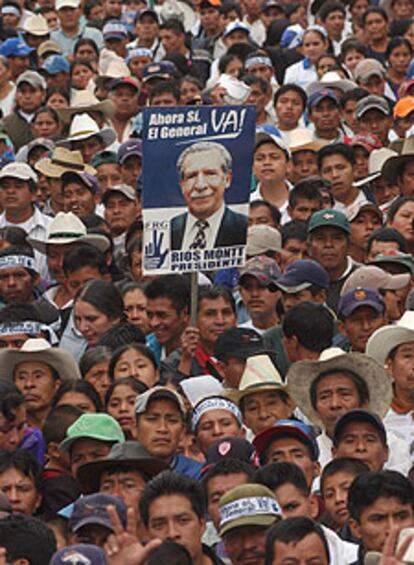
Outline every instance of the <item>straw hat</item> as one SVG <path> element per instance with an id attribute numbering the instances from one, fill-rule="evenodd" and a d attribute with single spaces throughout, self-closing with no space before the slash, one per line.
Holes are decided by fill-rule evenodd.
<path id="1" fill-rule="evenodd" d="M 390 159 L 394 157 L 398 157 L 398 153 L 390 149 L 384 147 L 380 149 L 374 150 L 370 153 L 368 163 L 368 176 L 360 180 L 353 183 L 357 187 L 361 186 L 370 182 L 382 175 L 383 168 L 385 163 Z"/>
<path id="2" fill-rule="evenodd" d="M 75 114 L 94 112 L 100 112 L 109 117 L 113 116 L 115 112 L 115 106 L 112 100 L 107 100 L 99 101 L 91 91 L 87 90 L 78 90 L 75 94 L 70 108 L 62 108 L 57 110 L 59 117 L 65 122 L 69 122 Z"/>
<path id="3" fill-rule="evenodd" d="M 43 58 L 47 53 L 53 54 L 63 54 L 63 50 L 62 49 L 55 41 L 51 40 L 47 40 L 43 42 L 42 42 L 37 49 L 37 53 L 39 57 Z"/>
<path id="4" fill-rule="evenodd" d="M 48 177 L 55 178 L 59 178 L 66 172 L 87 172 L 91 174 L 96 174 L 96 170 L 92 167 L 84 163 L 82 155 L 80 151 L 70 151 L 69 149 L 62 147 L 56 147 L 51 157 L 41 159 L 35 164 L 34 169 Z"/>
<path id="5" fill-rule="evenodd" d="M 84 140 L 94 136 L 98 136 L 102 139 L 105 146 L 107 147 L 116 141 L 116 133 L 111 127 L 105 127 L 100 129 L 97 123 L 86 113 L 76 114 L 71 123 L 69 135 L 66 139 L 59 142 L 58 146 L 70 148 L 72 142 Z"/>
<path id="6" fill-rule="evenodd" d="M 28 242 L 32 245 L 33 248 L 42 253 L 46 254 L 47 249 L 47 245 L 63 245 L 76 242 L 87 243 L 97 248 L 102 252 L 106 252 L 110 245 L 108 238 L 103 235 L 95 234 L 87 234 L 86 226 L 83 223 L 76 215 L 71 212 L 66 213 L 59 212 L 52 221 L 49 226 L 47 237 L 45 241 L 41 241 L 36 239 L 28 238 Z"/>
<path id="7" fill-rule="evenodd" d="M 23 27 L 23 31 L 32 35 L 38 36 L 40 37 L 49 35 L 50 31 L 46 19 L 41 15 L 34 14 L 25 20 Z"/>
<path id="8" fill-rule="evenodd" d="M 305 90 L 308 96 L 312 95 L 313 93 L 318 91 L 322 88 L 335 88 L 342 91 L 342 93 L 355 89 L 358 85 L 356 83 L 348 79 L 344 79 L 335 71 L 330 71 L 325 73 L 321 79 L 313 82 L 308 85 Z"/>
<path id="9" fill-rule="evenodd" d="M 80 379 L 81 377 L 78 366 L 73 356 L 67 351 L 59 347 L 52 347 L 48 341 L 42 338 L 27 339 L 20 350 L 12 349 L 4 349 L 0 351 L 0 378 L 12 380 L 15 368 L 21 363 L 30 361 L 37 362 L 43 362 L 56 370 L 62 380 L 67 380 Z"/>
<path id="10" fill-rule="evenodd" d="M 227 396 L 239 404 L 241 400 L 248 395 L 260 392 L 268 392 L 276 390 L 284 390 L 285 386 L 279 373 L 268 355 L 263 354 L 249 357 L 246 362 L 246 366 L 241 379 L 238 390 L 229 390 Z"/>
<path id="11" fill-rule="evenodd" d="M 382 169 L 382 175 L 390 182 L 394 184 L 396 183 L 399 174 L 402 168 L 405 164 L 413 161 L 414 157 L 414 136 L 405 139 L 402 149 L 401 154 L 397 156 L 392 157 L 386 161 Z"/>
<path id="12" fill-rule="evenodd" d="M 319 416 L 312 406 L 310 395 L 311 383 L 322 373 L 332 371 L 343 370 L 352 372 L 364 380 L 368 388 L 370 401 L 367 408 L 383 417 L 389 409 L 392 397 L 392 390 L 391 381 L 385 369 L 370 356 L 360 353 L 345 353 L 341 348 L 333 347 L 322 351 L 318 361 L 298 361 L 291 366 L 287 374 L 287 389 L 294 402 L 303 413 L 312 423 L 324 427 Z"/>
<path id="13" fill-rule="evenodd" d="M 414 311 L 406 311 L 401 318 L 395 325 L 390 325 L 382 327 L 375 331 L 370 337 L 366 346 L 366 354 L 373 358 L 382 365 L 384 365 L 386 360 L 393 349 L 399 345 L 409 342 L 414 342 Z"/>
<path id="14" fill-rule="evenodd" d="M 312 133 L 309 129 L 301 128 L 296 128 L 292 130 L 288 133 L 289 141 L 289 149 L 292 154 L 296 152 L 303 151 L 312 151 L 317 152 L 329 143 L 323 140 L 315 140 Z"/>

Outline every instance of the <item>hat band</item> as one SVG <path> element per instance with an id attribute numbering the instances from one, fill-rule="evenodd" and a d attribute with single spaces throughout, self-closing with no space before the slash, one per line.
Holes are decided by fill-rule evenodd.
<path id="1" fill-rule="evenodd" d="M 32 270 L 37 272 L 34 258 L 24 255 L 12 255 L 0 257 L 0 270 L 11 268 L 16 268 L 21 267 Z"/>
<path id="2" fill-rule="evenodd" d="M 272 498 L 268 496 L 259 496 L 257 497 L 248 497 L 239 499 L 220 507 L 220 527 L 223 527 L 227 523 L 244 517 L 264 515 L 275 516 L 280 516 L 282 513 L 276 501 Z"/>
<path id="3" fill-rule="evenodd" d="M 52 158 L 50 163 L 61 167 L 68 168 L 84 172 L 85 168 L 86 167 L 82 164 L 73 163 L 69 163 L 65 161 L 57 159 Z"/>
<path id="4" fill-rule="evenodd" d="M 73 238 L 77 239 L 82 237 L 87 234 L 85 234 L 77 232 L 56 232 L 54 233 L 49 235 L 48 240 L 54 239 Z"/>
<path id="5" fill-rule="evenodd" d="M 22 321 L 24 322 L 12 323 L 14 322 L 0 323 L 0 336 L 10 336 L 22 334 L 26 334 L 32 337 L 37 337 L 42 329 L 42 325 L 38 322 L 32 321 Z"/>
<path id="6" fill-rule="evenodd" d="M 78 131 L 74 133 L 69 137 L 72 139 L 81 136 L 85 135 L 90 136 L 99 135 L 100 132 L 99 131 L 87 130 L 81 130 L 83 131 Z"/>
<path id="7" fill-rule="evenodd" d="M 218 409 L 225 410 L 231 412 L 241 426 L 242 424 L 242 416 L 240 411 L 236 404 L 224 398 L 220 398 L 208 398 L 201 402 L 195 409 L 192 416 L 192 426 L 193 430 L 195 430 L 201 418 L 204 414 L 210 410 Z"/>

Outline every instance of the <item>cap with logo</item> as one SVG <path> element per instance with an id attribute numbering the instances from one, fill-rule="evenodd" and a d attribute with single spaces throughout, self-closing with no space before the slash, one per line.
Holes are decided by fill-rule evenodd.
<path id="1" fill-rule="evenodd" d="M 36 183 L 38 179 L 37 175 L 29 165 L 24 163 L 19 163 L 10 163 L 4 166 L 0 171 L 0 184 L 2 179 L 9 178 L 13 178 L 25 181 L 32 181 Z"/>
<path id="2" fill-rule="evenodd" d="M 129 185 L 125 184 L 116 185 L 111 187 L 107 189 L 102 198 L 102 202 L 105 206 L 107 203 L 109 198 L 114 195 L 122 195 L 127 199 L 133 201 L 137 199 L 137 194 L 134 188 Z"/>
<path id="3" fill-rule="evenodd" d="M 250 28 L 245 24 L 239 20 L 238 20 L 228 23 L 224 30 L 223 35 L 224 39 L 230 35 L 234 32 L 236 31 L 240 31 L 244 32 L 248 37 L 250 34 Z"/>
<path id="4" fill-rule="evenodd" d="M 263 485 L 255 484 L 245 484 L 236 487 L 225 493 L 221 498 L 219 502 L 220 520 L 220 526 L 219 535 L 222 537 L 232 530 L 245 526 L 261 526 L 266 529 L 282 518 L 282 513 L 280 508 L 272 491 Z"/>
<path id="5" fill-rule="evenodd" d="M 129 140 L 121 144 L 118 150 L 118 161 L 120 165 L 123 165 L 128 158 L 134 156 L 138 156 L 136 157 L 142 158 L 142 141 L 139 139 L 129 139 Z"/>
<path id="6" fill-rule="evenodd" d="M 287 266 L 283 274 L 277 281 L 277 286 L 284 292 L 292 294 L 300 292 L 312 286 L 316 286 L 323 289 L 328 289 L 330 283 L 329 276 L 325 269 L 316 261 L 306 259 L 294 261 Z"/>
<path id="7" fill-rule="evenodd" d="M 87 525 L 100 525 L 112 531 L 115 529 L 107 510 L 108 505 L 114 506 L 123 526 L 126 527 L 126 514 L 127 508 L 125 503 L 120 497 L 99 493 L 81 497 L 74 503 L 72 512 L 69 519 L 69 528 L 71 532 L 75 533 Z"/>
<path id="8" fill-rule="evenodd" d="M 240 460 L 252 464 L 255 458 L 255 451 L 251 443 L 244 438 L 238 437 L 229 437 L 225 438 L 221 438 L 210 445 L 207 449 L 205 455 L 206 460 L 202 472 L 204 474 L 215 464 L 225 458 L 230 458 Z"/>
<path id="9" fill-rule="evenodd" d="M 359 100 L 356 106 L 356 115 L 357 119 L 362 118 L 365 113 L 371 110 L 378 110 L 386 116 L 391 116 L 392 113 L 389 105 L 385 98 L 375 95 L 369 95 Z"/>
<path id="10" fill-rule="evenodd" d="M 73 444 L 79 439 L 88 438 L 108 443 L 116 443 L 125 441 L 125 436 L 118 422 L 110 415 L 102 413 L 93 413 L 89 414 L 83 414 L 66 430 L 66 438 L 59 444 L 59 450 L 65 452 L 69 452 Z"/>
<path id="11" fill-rule="evenodd" d="M 35 49 L 28 46 L 25 41 L 18 37 L 7 38 L 1 45 L 0 48 L 0 55 L 1 55 L 7 58 L 10 57 L 27 57 Z"/>
<path id="12" fill-rule="evenodd" d="M 351 233 L 351 229 L 347 218 L 344 213 L 334 209 L 323 209 L 316 212 L 311 216 L 308 226 L 308 233 L 310 233 L 317 229 L 324 227 L 336 227 L 349 234 Z"/>
<path id="13" fill-rule="evenodd" d="M 103 28 L 102 32 L 105 40 L 110 39 L 120 39 L 120 40 L 128 38 L 128 32 L 126 27 L 122 23 L 117 20 L 111 20 L 106 23 Z"/>
<path id="14" fill-rule="evenodd" d="M 354 70 L 354 74 L 355 80 L 359 83 L 364 83 L 368 82 L 371 77 L 376 76 L 383 78 L 385 77 L 386 73 L 385 69 L 381 63 L 381 62 L 375 59 L 366 59 L 359 62 L 356 66 Z"/>
<path id="15" fill-rule="evenodd" d="M 322 88 L 312 93 L 308 98 L 307 105 L 308 110 L 310 110 L 321 103 L 323 100 L 328 99 L 333 101 L 337 105 L 339 105 L 338 99 L 336 95 L 334 90 L 327 88 Z"/>
<path id="16" fill-rule="evenodd" d="M 102 548 L 95 545 L 87 544 L 74 544 L 58 550 L 52 557 L 49 565 L 106 565 L 107 562 L 104 551 Z"/>
<path id="17" fill-rule="evenodd" d="M 51 55 L 45 60 L 41 68 L 45 73 L 49 75 L 53 75 L 57 74 L 61 72 L 66 73 L 70 73 L 70 65 L 66 58 L 61 55 Z"/>
<path id="18" fill-rule="evenodd" d="M 262 255 L 258 255 L 247 260 L 245 266 L 240 270 L 239 285 L 242 287 L 247 276 L 251 276 L 257 279 L 262 285 L 267 287 L 271 290 L 277 290 L 276 282 L 281 273 L 279 266 L 275 260 Z"/>
<path id="19" fill-rule="evenodd" d="M 365 288 L 357 287 L 357 288 L 350 290 L 342 296 L 339 302 L 338 309 L 339 316 L 344 318 L 350 316 L 356 309 L 364 306 L 373 308 L 376 312 L 383 313 L 385 309 L 385 304 L 383 298 L 377 290 L 370 288 Z"/>
<path id="20" fill-rule="evenodd" d="M 152 62 L 147 64 L 144 68 L 142 78 L 142 82 L 147 82 L 155 78 L 168 80 L 174 77 L 177 70 L 175 64 L 171 62 L 167 61 L 162 61 L 158 62 Z"/>

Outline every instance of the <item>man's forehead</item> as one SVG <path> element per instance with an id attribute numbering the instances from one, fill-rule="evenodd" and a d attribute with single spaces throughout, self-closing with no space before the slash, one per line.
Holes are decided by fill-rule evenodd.
<path id="1" fill-rule="evenodd" d="M 9 276 L 19 274 L 25 275 L 29 275 L 30 277 L 30 274 L 28 270 L 22 267 L 9 267 L 11 268 L 6 268 L 0 269 L 0 277 L 3 276 Z"/>
<path id="2" fill-rule="evenodd" d="M 110 468 L 102 472 L 101 478 L 101 482 L 109 478 L 120 479 L 127 479 L 131 478 L 138 479 L 142 481 L 146 482 L 143 473 L 136 469 L 132 467 L 128 468 L 128 467 L 124 468 L 115 466 L 112 468 Z"/>
<path id="3" fill-rule="evenodd" d="M 308 450 L 304 443 L 295 437 L 287 435 L 283 435 L 283 436 L 273 439 L 269 446 L 268 451 L 285 450 L 290 450 L 294 449 L 295 450 L 299 449 L 303 451 L 308 454 Z"/>
<path id="4" fill-rule="evenodd" d="M 323 388 L 325 389 L 328 388 L 328 389 L 333 388 L 337 386 L 349 386 L 354 387 L 354 383 L 351 377 L 340 370 L 336 370 L 338 371 L 328 372 L 318 377 L 318 380 L 316 384 L 316 390 L 319 391 Z"/>
<path id="5" fill-rule="evenodd" d="M 164 398 L 156 398 L 149 401 L 144 414 L 151 413 L 178 413 L 181 417 L 181 412 L 176 404 L 173 399 L 168 398 Z"/>

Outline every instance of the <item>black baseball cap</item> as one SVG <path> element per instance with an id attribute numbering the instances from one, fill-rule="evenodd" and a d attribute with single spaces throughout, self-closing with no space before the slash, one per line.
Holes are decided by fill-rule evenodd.
<path id="1" fill-rule="evenodd" d="M 365 422 L 371 424 L 379 433 L 382 441 L 385 445 L 387 442 L 387 434 L 382 419 L 374 412 L 362 409 L 355 409 L 350 411 L 340 417 L 335 426 L 333 438 L 333 443 L 335 447 L 337 447 L 343 433 L 346 425 L 351 422 Z"/>
<path id="2" fill-rule="evenodd" d="M 262 338 L 259 333 L 252 329 L 246 328 L 230 328 L 222 333 L 218 338 L 214 347 L 214 356 L 219 360 L 224 361 L 230 357 L 235 357 L 239 359 L 247 359 L 248 357 L 262 353 L 264 349 Z"/>
<path id="3" fill-rule="evenodd" d="M 203 475 L 214 465 L 223 459 L 228 458 L 240 460 L 250 464 L 255 464 L 256 453 L 252 444 L 244 438 L 238 437 L 228 437 L 226 438 L 221 438 L 209 446 L 205 454 L 206 460 L 202 470 Z"/>

